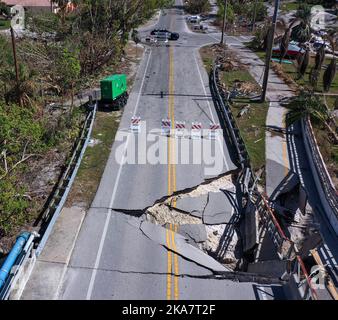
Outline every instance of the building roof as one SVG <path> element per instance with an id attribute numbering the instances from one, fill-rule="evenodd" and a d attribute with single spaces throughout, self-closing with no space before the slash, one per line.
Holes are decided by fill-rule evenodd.
<path id="1" fill-rule="evenodd" d="M 25 7 L 50 7 L 51 5 L 51 1 L 49 0 L 1 0 L 8 5 L 21 5 Z"/>

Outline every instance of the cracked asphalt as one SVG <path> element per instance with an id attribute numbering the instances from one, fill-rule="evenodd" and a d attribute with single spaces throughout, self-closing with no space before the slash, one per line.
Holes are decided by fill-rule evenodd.
<path id="1" fill-rule="evenodd" d="M 270 285 L 245 281 L 233 281 L 228 277 L 214 278 L 218 274 L 232 274 L 229 270 L 211 257 L 189 243 L 187 238 L 179 234 L 177 224 L 167 228 L 147 222 L 141 214 L 145 208 L 152 206 L 158 201 L 176 192 L 194 187 L 209 179 L 236 169 L 225 141 L 220 137 L 213 142 L 207 139 L 203 139 L 213 150 L 221 165 L 211 172 L 204 170 L 210 166 L 204 163 L 193 164 L 190 160 L 187 164 L 176 163 L 175 158 L 180 155 L 180 145 L 185 142 L 191 159 L 195 142 L 186 136 L 180 139 L 163 137 L 153 131 L 160 128 L 161 119 L 169 118 L 173 121 L 185 121 L 189 129 L 193 121 L 201 122 L 204 128 L 208 128 L 210 122 L 219 122 L 212 100 L 209 88 L 209 80 L 198 52 L 201 46 L 212 43 L 219 39 L 219 34 L 193 34 L 187 27 L 182 10 L 178 7 L 166 11 L 159 19 L 157 27 L 165 28 L 180 33 L 180 39 L 169 46 L 158 46 L 148 47 L 142 60 L 126 107 L 124 111 L 117 136 L 126 136 L 127 144 L 115 141 L 95 198 L 90 209 L 84 219 L 69 260 L 59 267 L 52 260 L 39 261 L 38 266 L 42 271 L 48 267 L 58 274 L 57 280 L 43 279 L 55 299 L 105 299 L 156 299 L 167 300 L 184 299 L 276 299 L 283 298 L 283 291 L 280 284 Z M 133 141 L 134 135 L 129 131 L 131 118 L 135 115 L 140 116 L 143 122 L 140 133 L 150 133 L 167 147 L 169 164 L 151 164 L 146 162 L 137 164 L 122 164 L 129 146 Z M 23 298 L 42 298 L 35 291 L 37 286 L 31 283 L 24 292 Z M 148 30 L 140 30 L 143 37 L 154 27 Z M 35 273 L 36 280 L 42 284 L 43 280 Z M 183 1 L 177 0 L 176 5 L 181 6 Z M 141 148 L 140 142 L 136 141 L 136 148 Z M 159 96 L 162 90 L 165 97 Z"/>

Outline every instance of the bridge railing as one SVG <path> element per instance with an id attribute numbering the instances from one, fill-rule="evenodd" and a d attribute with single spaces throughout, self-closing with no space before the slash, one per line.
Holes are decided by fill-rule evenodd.
<path id="1" fill-rule="evenodd" d="M 295 261 L 294 266 L 297 279 L 298 277 L 299 286 L 302 286 L 304 293 L 301 298 L 305 300 L 311 299 L 318 300 L 318 296 L 309 276 L 303 261 L 299 254 L 295 244 L 287 237 L 279 223 L 272 208 L 271 207 L 267 198 L 256 190 L 255 185 L 255 175 L 252 171 L 250 162 L 250 158 L 236 122 L 231 111 L 229 104 L 229 98 L 221 87 L 219 77 L 219 65 L 217 59 L 210 75 L 210 83 L 211 91 L 223 125 L 227 131 L 234 147 L 236 151 L 240 166 L 245 174 L 248 185 L 251 185 L 252 190 L 249 194 L 250 197 L 253 196 L 257 198 L 256 205 L 261 221 L 277 249 L 278 256 L 282 259 Z M 247 173 L 249 169 L 250 173 L 249 178 Z"/>
<path id="2" fill-rule="evenodd" d="M 216 59 L 212 71 L 210 75 L 210 83 L 211 91 L 215 101 L 217 110 L 223 123 L 222 122 L 223 129 L 227 131 L 231 140 L 232 144 L 236 151 L 239 164 L 242 169 L 246 168 L 250 168 L 250 158 L 248 153 L 243 139 L 241 136 L 240 131 L 237 125 L 230 108 L 229 103 L 229 95 L 227 95 L 221 87 L 219 77 L 219 64 Z"/>
<path id="3" fill-rule="evenodd" d="M 316 186 L 326 215 L 334 231 L 338 236 L 338 202 L 337 191 L 334 186 L 331 179 L 330 175 L 328 172 L 317 143 L 310 120 L 308 118 L 302 120 L 301 123 L 305 147 Z"/>

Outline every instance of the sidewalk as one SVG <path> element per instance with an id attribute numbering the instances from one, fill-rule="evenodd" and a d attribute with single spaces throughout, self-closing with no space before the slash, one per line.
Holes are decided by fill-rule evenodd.
<path id="1" fill-rule="evenodd" d="M 269 197 L 288 174 L 290 169 L 289 157 L 286 138 L 285 134 L 278 132 L 274 132 L 266 131 L 266 192 Z M 266 123 L 268 127 L 280 128 L 285 129 L 285 121 L 286 109 L 281 106 L 280 102 L 282 98 L 293 96 L 293 91 L 277 75 L 273 70 L 270 70 L 269 82 L 267 92 L 267 98 L 270 102 Z M 252 51 L 236 38 L 227 36 L 227 43 L 230 48 L 237 52 L 242 62 L 248 66 L 248 70 L 255 80 L 261 85 L 263 81 L 264 64 L 260 58 Z"/>

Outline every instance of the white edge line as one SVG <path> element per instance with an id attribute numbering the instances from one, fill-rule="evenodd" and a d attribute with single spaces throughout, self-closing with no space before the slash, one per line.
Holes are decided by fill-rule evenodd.
<path id="1" fill-rule="evenodd" d="M 107 232 L 111 215 L 111 211 L 110 209 L 107 211 L 107 215 L 103 231 L 101 238 L 99 247 L 96 258 L 89 285 L 86 296 L 86 300 L 90 300 L 92 293 L 95 281 L 97 271 L 100 261 Z M 116 195 L 117 189 L 123 166 L 124 160 L 126 156 L 126 152 L 128 145 L 130 135 L 128 135 L 123 154 L 122 161 L 119 168 L 112 195 L 109 208 L 113 207 L 112 206 Z M 152 52 L 151 50 L 148 59 L 144 72 L 143 78 L 141 84 L 137 101 L 135 105 L 134 113 L 134 117 L 137 111 L 139 102 L 148 68 Z"/>
<path id="2" fill-rule="evenodd" d="M 201 73 L 200 68 L 196 57 L 196 53 L 195 51 L 194 57 L 197 68 L 201 82 L 204 92 L 204 93 L 207 98 L 207 94 L 204 83 Z M 220 138 L 218 134 L 217 140 L 219 144 L 220 148 L 222 152 L 223 158 L 226 167 L 227 173 L 229 170 L 229 166 L 226 159 L 224 152 L 223 146 L 220 140 Z M 213 115 L 213 114 L 209 100 L 207 100 L 207 102 L 210 114 L 213 121 L 213 123 L 215 123 L 215 119 Z"/>
<path id="3" fill-rule="evenodd" d="M 83 222 L 85 218 L 86 214 L 84 213 L 82 217 L 79 225 L 76 231 L 76 233 L 72 244 L 71 249 L 67 257 L 65 265 L 63 269 L 59 284 L 58 284 L 56 292 L 54 295 L 53 301 L 54 300 L 58 300 L 60 297 L 61 290 L 65 276 L 70 260 L 77 241 L 78 236 L 80 232 Z"/>

